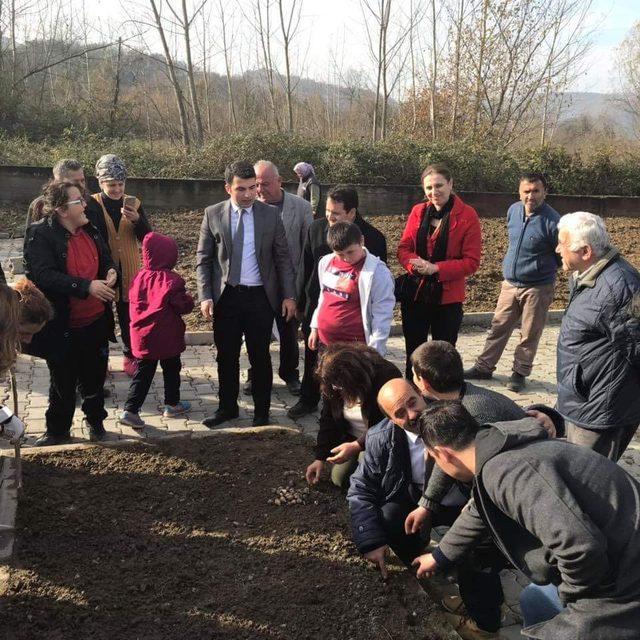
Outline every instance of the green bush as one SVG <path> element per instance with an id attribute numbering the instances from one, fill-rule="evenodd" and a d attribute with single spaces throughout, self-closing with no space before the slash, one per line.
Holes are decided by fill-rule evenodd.
<path id="1" fill-rule="evenodd" d="M 460 190 L 514 192 L 517 187 L 518 175 L 523 171 L 541 171 L 548 176 L 552 192 L 564 194 L 619 195 L 640 196 L 640 152 L 622 152 L 617 148 L 601 147 L 584 156 L 556 147 L 509 149 L 465 142 L 429 144 L 406 139 L 395 139 L 374 143 L 362 140 L 332 142 L 281 133 L 252 134 L 218 137 L 186 154 L 180 146 L 166 141 L 149 141 L 137 139 L 106 139 L 97 135 L 68 130 L 58 138 L 46 138 L 37 142 L 0 133 L 0 164 L 50 166 L 63 157 L 76 157 L 91 171 L 97 158 L 104 153 L 117 153 L 126 161 L 131 175 L 183 178 L 221 178 L 227 163 L 235 159 L 269 159 L 276 163 L 285 179 L 294 180 L 293 166 L 300 161 L 312 162 L 320 180 L 325 183 L 417 184 L 422 168 L 433 162 L 446 162 L 452 169 L 456 186 Z"/>

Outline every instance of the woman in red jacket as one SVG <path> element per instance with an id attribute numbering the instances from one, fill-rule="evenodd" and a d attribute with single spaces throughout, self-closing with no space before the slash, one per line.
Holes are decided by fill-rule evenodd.
<path id="1" fill-rule="evenodd" d="M 397 295 L 401 302 L 402 322 L 406 348 L 406 377 L 411 380 L 411 368 L 410 357 L 415 348 L 427 340 L 430 332 L 433 340 L 446 340 L 455 346 L 463 314 L 462 304 L 465 298 L 465 279 L 479 268 L 481 253 L 481 228 L 477 212 L 453 193 L 453 183 L 450 170 L 443 164 L 432 164 L 425 169 L 421 178 L 427 201 L 414 206 L 410 214 L 398 248 L 398 260 L 408 273 L 398 281 Z"/>

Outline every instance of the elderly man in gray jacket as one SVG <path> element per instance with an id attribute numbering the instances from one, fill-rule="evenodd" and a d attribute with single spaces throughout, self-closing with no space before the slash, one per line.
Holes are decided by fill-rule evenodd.
<path id="1" fill-rule="evenodd" d="M 523 636 L 543 640 L 637 640 L 640 627 L 640 518 L 640 484 L 615 463 L 588 449 L 555 439 L 548 439 L 545 430 L 533 419 L 501 423 L 482 429 L 458 401 L 439 401 L 430 405 L 422 414 L 419 421 L 420 433 L 429 453 L 444 472 L 462 482 L 473 482 L 472 499 L 433 552 L 416 558 L 417 575 L 430 577 L 437 570 L 459 562 L 488 534 L 509 561 L 533 582 L 519 597 L 524 619 Z"/>
<path id="2" fill-rule="evenodd" d="M 570 442 L 586 446 L 616 461 L 626 449 L 640 422 L 640 274 L 612 246 L 603 219 L 588 212 L 576 212 L 562 217 L 558 225 L 559 233 L 558 251 L 566 271 L 573 271 L 570 282 L 570 297 L 561 325 L 557 347 L 557 409 L 567 421 L 567 437 Z"/>
<path id="3" fill-rule="evenodd" d="M 277 167 L 274 163 L 266 160 L 259 160 L 254 166 L 256 174 L 257 195 L 259 200 L 278 209 L 284 227 L 295 276 L 297 277 L 302 257 L 302 253 L 308 229 L 313 219 L 311 204 L 302 198 L 287 192 L 282 187 L 282 180 Z M 292 395 L 299 395 L 300 391 L 299 371 L 298 322 L 295 317 L 287 321 L 277 314 L 276 319 L 280 342 L 280 363 L 278 373 Z M 251 376 L 251 369 L 249 369 L 244 392 L 250 394 L 252 389 Z"/>

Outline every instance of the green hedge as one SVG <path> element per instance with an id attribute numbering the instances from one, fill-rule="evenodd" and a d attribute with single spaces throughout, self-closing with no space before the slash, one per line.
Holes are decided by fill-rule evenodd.
<path id="1" fill-rule="evenodd" d="M 0 134 L 0 164 L 50 166 L 61 157 L 76 157 L 90 169 L 101 154 L 111 152 L 119 154 L 127 163 L 131 175 L 165 177 L 220 178 L 228 161 L 243 158 L 252 161 L 263 158 L 275 161 L 285 179 L 294 179 L 293 165 L 302 160 L 313 163 L 320 181 L 327 183 L 347 182 L 382 184 L 416 184 L 423 168 L 430 162 L 443 161 L 450 164 L 458 190 L 514 192 L 520 171 L 542 171 L 549 177 L 552 192 L 566 194 L 618 195 L 640 196 L 640 152 L 622 152 L 616 148 L 600 148 L 585 156 L 570 153 L 563 148 L 545 147 L 512 150 L 466 143 L 442 144 L 428 144 L 396 139 L 377 143 L 362 141 L 326 142 L 282 134 L 257 134 L 220 137 L 186 155 L 179 146 L 164 142 L 150 142 L 143 140 L 106 140 L 90 134 L 80 136 L 69 130 L 60 138 L 36 142 Z"/>

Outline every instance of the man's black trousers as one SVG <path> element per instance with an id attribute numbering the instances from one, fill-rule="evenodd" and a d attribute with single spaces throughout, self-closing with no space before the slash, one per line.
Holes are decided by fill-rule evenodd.
<path id="1" fill-rule="evenodd" d="M 279 377 L 285 382 L 293 382 L 299 380 L 299 370 L 298 321 L 295 319 L 286 321 L 279 310 L 275 317 L 280 340 L 279 356 L 280 360 L 278 372 Z M 252 373 L 250 368 L 248 371 L 248 379 L 252 380 Z"/>
<path id="2" fill-rule="evenodd" d="M 76 387 L 82 398 L 82 409 L 90 428 L 101 428 L 107 415 L 104 409 L 104 386 L 108 363 L 108 324 L 106 314 L 86 327 L 75 329 L 69 329 L 69 347 L 63 357 L 47 361 L 50 374 L 49 406 L 45 414 L 47 433 L 56 436 L 68 435 L 71 429 L 76 403 Z"/>
<path id="3" fill-rule="evenodd" d="M 219 385 L 219 410 L 232 414 L 238 412 L 239 376 L 239 361 L 243 335 L 252 371 L 252 393 L 255 411 L 255 417 L 266 418 L 269 412 L 272 386 L 272 368 L 269 348 L 274 315 L 274 311 L 269 303 L 263 287 L 247 287 L 240 285 L 236 287 L 227 286 L 214 308 L 213 331 L 217 354 Z"/>
<path id="4" fill-rule="evenodd" d="M 469 614 L 483 630 L 494 632 L 499 629 L 501 621 L 501 606 L 504 599 L 499 572 L 505 565 L 504 559 L 495 546 L 488 541 L 474 550 L 457 568 L 457 575 L 460 594 Z M 389 546 L 394 552 L 409 568 L 414 558 L 424 553 L 428 542 L 419 534 L 406 535 L 403 525 L 408 514 L 417 507 L 417 499 L 408 492 L 403 496 L 398 496 L 395 500 L 385 503 L 382 507 L 383 520 Z M 462 507 L 442 507 L 440 511 L 434 514 L 432 526 L 451 526 L 459 514 Z"/>
<path id="5" fill-rule="evenodd" d="M 318 405 L 321 396 L 320 391 L 319 384 L 315 375 L 318 357 L 318 351 L 311 350 L 308 346 L 308 340 L 310 333 L 309 321 L 305 319 L 302 324 L 302 330 L 304 338 L 304 371 L 301 383 L 300 401 L 310 407 L 314 407 Z"/>

